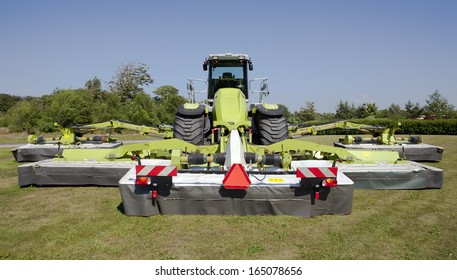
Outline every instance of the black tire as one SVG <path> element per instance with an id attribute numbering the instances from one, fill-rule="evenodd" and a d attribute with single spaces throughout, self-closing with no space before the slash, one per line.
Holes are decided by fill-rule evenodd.
<path id="1" fill-rule="evenodd" d="M 262 145 L 268 145 L 273 144 L 279 142 L 288 138 L 288 124 L 286 119 L 283 115 L 277 116 L 268 116 L 258 112 L 255 115 L 255 124 L 254 143 Z"/>
<path id="2" fill-rule="evenodd" d="M 174 133 L 173 137 L 191 143 L 195 145 L 203 145 L 204 141 L 204 114 L 196 115 L 188 116 L 190 115 L 183 115 L 178 113 L 175 118 L 174 127 Z"/>
<path id="3" fill-rule="evenodd" d="M 180 104 L 178 107 L 177 113 L 180 115 L 185 116 L 199 116 L 203 114 L 204 114 L 205 108 L 205 106 L 201 104 L 195 109 L 186 109 L 183 104 Z"/>

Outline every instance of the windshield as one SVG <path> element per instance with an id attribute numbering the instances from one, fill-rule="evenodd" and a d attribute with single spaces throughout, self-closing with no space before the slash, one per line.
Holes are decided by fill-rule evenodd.
<path id="1" fill-rule="evenodd" d="M 234 67 L 226 66 L 222 66 L 220 67 L 213 67 L 212 79 L 232 78 L 235 79 L 244 79 L 243 68 L 242 66 L 232 66 Z"/>
<path id="2" fill-rule="evenodd" d="M 213 99 L 215 94 L 218 89 L 223 88 L 237 88 L 241 90 L 244 94 L 246 98 L 248 98 L 247 87 L 247 70 L 245 64 L 239 63 L 221 61 L 216 64 L 211 65 L 209 76 L 210 75 L 208 95 L 208 99 Z"/>

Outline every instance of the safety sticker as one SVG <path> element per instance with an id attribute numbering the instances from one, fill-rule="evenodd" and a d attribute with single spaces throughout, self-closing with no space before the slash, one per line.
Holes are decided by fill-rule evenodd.
<path id="1" fill-rule="evenodd" d="M 283 183 L 284 181 L 284 179 L 282 178 L 268 178 L 268 181 L 273 183 L 277 182 L 275 183 Z"/>

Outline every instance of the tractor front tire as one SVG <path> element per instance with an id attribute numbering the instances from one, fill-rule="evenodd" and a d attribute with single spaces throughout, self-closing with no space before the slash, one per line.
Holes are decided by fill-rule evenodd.
<path id="1" fill-rule="evenodd" d="M 202 112 L 189 112 L 189 110 L 182 108 L 178 108 L 178 112 L 176 115 L 174 125 L 174 133 L 173 137 L 196 145 L 203 145 L 204 141 L 204 113 Z"/>
<path id="2" fill-rule="evenodd" d="M 255 123 L 256 131 L 254 135 L 254 143 L 262 145 L 268 145 L 272 144 L 288 139 L 288 125 L 287 120 L 281 110 L 273 110 L 269 112 L 263 108 L 263 110 L 258 110 L 255 116 Z"/>

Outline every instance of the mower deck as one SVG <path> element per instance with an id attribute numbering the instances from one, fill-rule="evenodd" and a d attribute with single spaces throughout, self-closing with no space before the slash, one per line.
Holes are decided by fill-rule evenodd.
<path id="1" fill-rule="evenodd" d="M 135 173 L 133 169 L 121 179 L 119 183 L 125 214 L 136 216 L 149 216 L 159 214 L 192 214 L 199 215 L 203 214 L 220 215 L 289 215 L 309 217 L 325 214 L 350 214 L 352 210 L 352 196 L 353 190 L 351 185 L 339 186 L 331 189 L 324 200 L 316 200 L 312 193 L 295 185 L 285 184 L 267 184 L 260 182 L 254 183 L 246 190 L 232 190 L 224 189 L 222 184 L 213 182 L 222 182 L 224 175 L 209 175 L 181 174 L 170 188 L 163 189 L 159 188 L 157 199 L 152 198 L 151 191 L 148 187 L 136 185 L 133 180 Z"/>
<path id="2" fill-rule="evenodd" d="M 92 161 L 58 161 L 49 159 L 36 162 L 23 164 L 18 167 L 18 182 L 19 186 L 29 186 L 31 185 L 44 186 L 117 186 L 119 181 L 135 164 L 133 161 L 100 162 Z"/>
<path id="3" fill-rule="evenodd" d="M 82 186 L 87 185 L 110 186 L 117 186 L 122 177 L 131 169 L 135 166 L 135 162 L 129 160 L 125 161 L 102 162 L 92 161 L 66 161 L 45 160 L 37 162 L 24 164 L 18 167 L 19 186 L 37 185 L 40 186 Z M 415 162 L 408 161 L 404 164 L 338 164 L 338 168 L 354 182 L 354 188 L 365 189 L 418 189 L 441 188 L 443 184 L 443 170 Z"/>
<path id="4" fill-rule="evenodd" d="M 337 168 L 354 181 L 354 188 L 357 189 L 404 189 L 440 189 L 443 185 L 443 170 L 438 168 L 411 161 L 409 161 L 405 164 L 385 164 L 381 163 L 377 164 L 339 164 Z"/>
<path id="5" fill-rule="evenodd" d="M 416 144 L 405 144 L 383 145 L 375 143 L 346 144 L 339 142 L 335 142 L 333 146 L 353 150 L 376 150 L 393 151 L 397 151 L 402 158 L 404 157 L 407 160 L 416 161 L 433 162 L 437 162 L 442 160 L 443 153 L 444 149 L 441 147 L 422 143 Z"/>
<path id="6" fill-rule="evenodd" d="M 339 185 L 335 187 L 321 190 L 318 198 L 315 194 L 314 189 L 300 184 L 300 179 L 294 174 L 274 174 L 275 170 L 265 170 L 269 175 L 259 174 L 254 170 L 248 172 L 251 183 L 247 189 L 227 189 L 223 187 L 224 174 L 219 173 L 217 168 L 208 171 L 199 167 L 180 173 L 172 179 L 172 183 L 162 185 L 158 182 L 158 187 L 151 185 L 139 185 L 135 183 L 136 173 L 134 167 L 118 182 L 122 198 L 125 215 L 140 216 L 148 216 L 160 214 L 225 215 L 287 215 L 309 217 L 326 214 L 350 214 L 352 210 L 353 182 L 342 173 L 338 174 Z M 159 165 L 164 163 L 156 160 L 144 160 L 145 165 Z M 156 196 L 152 195 L 154 188 L 157 192 Z"/>
<path id="7" fill-rule="evenodd" d="M 33 185 L 46 186 L 83 186 L 87 185 L 110 186 L 119 186 L 125 215 L 148 216 L 159 214 L 203 214 L 226 215 L 290 215 L 308 217 L 326 214 L 350 214 L 352 210 L 353 189 L 416 189 L 441 188 L 443 184 L 443 170 L 413 162 L 407 162 L 403 164 L 338 164 L 338 186 L 324 189 L 317 196 L 313 190 L 302 186 L 295 174 L 271 174 L 266 175 L 254 170 L 247 172 L 251 183 L 247 189 L 225 189 L 223 185 L 224 174 L 219 171 L 205 171 L 204 168 L 179 171 L 170 184 L 163 186 L 159 184 L 155 196 L 153 192 L 153 186 L 144 186 L 136 184 L 135 161 L 100 162 L 90 161 L 71 162 L 67 161 L 46 160 L 38 162 L 25 164 L 18 167 L 19 186 Z M 170 165 L 170 160 L 143 160 L 144 165 Z M 315 166 L 317 161 L 297 161 L 291 163 L 294 168 L 310 165 Z"/>
<path id="8" fill-rule="evenodd" d="M 11 151 L 14 157 L 17 162 L 35 162 L 43 160 L 55 158 L 57 156 L 62 156 L 63 150 L 68 148 L 75 149 L 110 149 L 118 147 L 123 144 L 119 142 L 115 142 L 113 143 L 109 143 L 91 144 L 91 143 L 75 145 L 69 145 L 47 144 L 27 144 L 16 148 Z"/>

